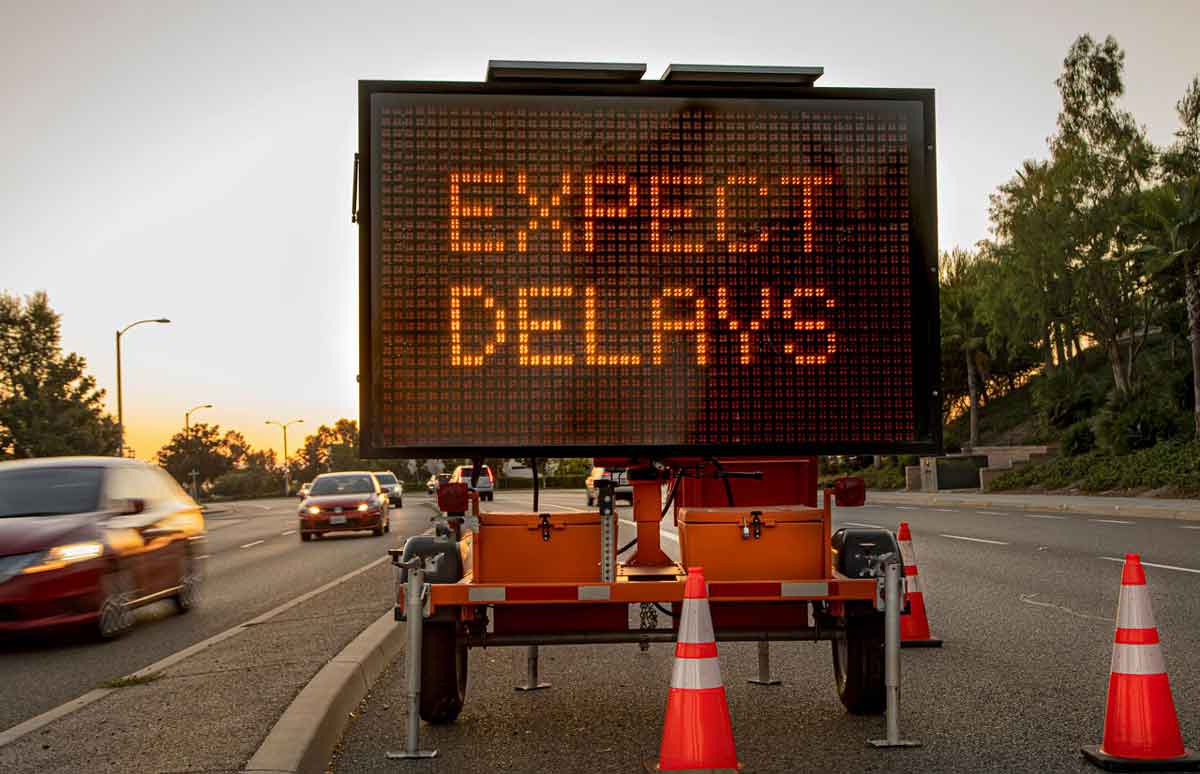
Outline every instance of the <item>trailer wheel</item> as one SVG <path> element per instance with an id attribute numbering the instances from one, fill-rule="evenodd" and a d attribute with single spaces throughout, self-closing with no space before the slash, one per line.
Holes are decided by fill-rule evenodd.
<path id="1" fill-rule="evenodd" d="M 465 697 L 468 668 L 468 652 L 465 637 L 460 636 L 461 625 L 456 622 L 424 621 L 422 635 L 420 703 L 419 713 L 422 720 L 432 724 L 454 723 L 461 711 Z"/>
<path id="2" fill-rule="evenodd" d="M 847 616 L 845 620 L 845 637 L 833 640 L 832 645 L 835 682 L 840 701 L 852 715 L 881 715 L 885 709 L 886 697 L 884 674 L 884 620 L 883 615 L 873 612 L 869 614 Z"/>

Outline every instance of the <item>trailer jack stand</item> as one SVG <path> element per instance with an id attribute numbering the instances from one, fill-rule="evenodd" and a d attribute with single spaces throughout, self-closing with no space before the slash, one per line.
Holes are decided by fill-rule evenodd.
<path id="1" fill-rule="evenodd" d="M 756 678 L 752 678 L 748 680 L 749 683 L 758 685 L 767 686 L 780 685 L 782 681 L 771 677 L 770 656 L 770 645 L 769 641 L 763 640 L 758 643 L 758 674 Z"/>
<path id="2" fill-rule="evenodd" d="M 531 691 L 549 688 L 550 683 L 539 682 L 539 649 L 537 645 L 531 645 L 527 647 L 527 672 L 525 685 L 516 686 L 515 690 L 522 691 Z"/>
<path id="3" fill-rule="evenodd" d="M 920 742 L 900 738 L 899 719 L 900 687 L 900 617 L 902 602 L 901 564 L 898 557 L 892 554 L 887 554 L 877 560 L 884 566 L 885 631 L 886 738 L 869 740 L 870 745 L 877 748 L 897 748 L 920 747 Z"/>
<path id="4" fill-rule="evenodd" d="M 419 745 L 420 711 L 420 688 L 425 587 L 423 558 L 414 556 L 407 563 L 393 562 L 398 566 L 408 569 L 405 610 L 407 619 L 408 639 L 406 655 L 407 723 L 406 748 L 399 752 L 386 752 L 385 757 L 389 759 L 425 759 L 437 757 L 438 749 L 422 750 Z"/>

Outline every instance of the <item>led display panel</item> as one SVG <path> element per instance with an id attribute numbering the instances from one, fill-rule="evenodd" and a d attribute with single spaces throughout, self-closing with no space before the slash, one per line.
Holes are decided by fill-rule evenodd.
<path id="1" fill-rule="evenodd" d="M 886 91 L 708 92 L 666 84 L 553 89 L 489 85 L 371 83 L 360 88 L 362 330 L 361 398 L 363 453 L 372 456 L 517 454 L 658 455 L 929 450 L 939 444 L 935 215 L 931 93 Z"/>

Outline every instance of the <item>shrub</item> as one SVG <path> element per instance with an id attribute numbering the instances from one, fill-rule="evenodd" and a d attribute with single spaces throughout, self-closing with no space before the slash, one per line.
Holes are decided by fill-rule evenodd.
<path id="1" fill-rule="evenodd" d="M 1069 369 L 1061 369 L 1052 376 L 1045 377 L 1035 382 L 1032 387 L 1033 406 L 1050 427 L 1065 428 L 1090 416 L 1103 398 L 1103 389 L 1094 379 L 1082 376 Z"/>
<path id="2" fill-rule="evenodd" d="M 1142 391 L 1131 396 L 1114 395 L 1107 403 L 1099 418 L 1098 427 L 1098 436 L 1101 443 L 1108 451 L 1119 455 L 1152 447 L 1161 442 L 1175 437 L 1180 432 L 1180 412 L 1173 407 L 1166 396 L 1148 391 Z"/>
<path id="3" fill-rule="evenodd" d="M 1004 474 L 993 481 L 990 489 L 1061 489 L 1076 487 L 1088 493 L 1127 489 L 1169 488 L 1181 496 L 1200 496 L 1200 441 L 1171 440 L 1127 455 L 1114 455 L 1098 450 L 1072 457 L 1063 457 L 1043 463 L 1030 464 Z"/>
<path id="4" fill-rule="evenodd" d="M 211 492 L 214 496 L 226 498 L 245 498 L 276 494 L 281 491 L 284 483 L 282 474 L 258 468 L 230 471 L 218 477 L 212 484 Z"/>
<path id="5" fill-rule="evenodd" d="M 1087 421 L 1079 421 L 1067 428 L 1062 437 L 1061 446 L 1063 453 L 1069 456 L 1077 456 L 1091 451 L 1095 445 L 1095 435 Z"/>

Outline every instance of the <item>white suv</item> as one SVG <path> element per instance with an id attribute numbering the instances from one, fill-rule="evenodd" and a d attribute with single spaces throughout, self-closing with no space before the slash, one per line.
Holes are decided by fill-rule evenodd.
<path id="1" fill-rule="evenodd" d="M 494 501 L 494 478 L 488 465 L 483 465 L 480 469 L 479 477 L 474 490 L 478 492 L 481 501 Z M 454 471 L 450 482 L 465 483 L 470 487 L 473 465 L 459 465 Z"/>

